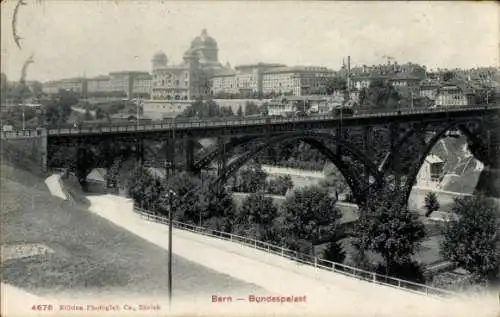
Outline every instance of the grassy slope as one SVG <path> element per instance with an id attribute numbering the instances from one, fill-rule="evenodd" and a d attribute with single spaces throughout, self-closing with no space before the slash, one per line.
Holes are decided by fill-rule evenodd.
<path id="1" fill-rule="evenodd" d="M 10 260 L 2 263 L 2 281 L 27 289 L 37 294 L 68 292 L 71 288 L 71 293 L 89 292 L 105 294 L 125 293 L 150 294 L 165 294 L 167 287 L 167 251 L 152 244 L 118 227 L 77 205 L 72 205 L 50 195 L 41 176 L 14 167 L 5 160 L 1 167 L 1 184 L 2 204 L 1 208 L 2 226 L 1 236 L 2 244 L 33 243 L 43 243 L 56 252 L 43 257 L 33 257 L 20 260 Z M 174 287 L 176 295 L 221 293 L 231 291 L 255 291 L 260 289 L 256 286 L 248 284 L 178 257 L 174 255 Z M 30 169 L 30 164 L 25 163 L 25 169 Z"/>

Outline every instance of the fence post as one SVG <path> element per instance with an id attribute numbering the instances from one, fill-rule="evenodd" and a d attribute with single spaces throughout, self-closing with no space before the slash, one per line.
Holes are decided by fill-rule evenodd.
<path id="1" fill-rule="evenodd" d="M 254 247 L 257 248 L 257 242 L 258 241 L 254 240 Z"/>
<path id="2" fill-rule="evenodd" d="M 376 283 L 376 274 L 374 273 L 372 273 L 373 277 L 372 281 L 374 282 L 372 283 Z"/>
<path id="3" fill-rule="evenodd" d="M 427 287 L 425 287 L 426 291 L 426 295 L 429 295 L 429 288 Z"/>
<path id="4" fill-rule="evenodd" d="M 398 288 L 401 288 L 401 280 L 398 279 Z"/>
<path id="5" fill-rule="evenodd" d="M 317 267 L 317 257 L 314 257 L 314 266 Z"/>
<path id="6" fill-rule="evenodd" d="M 281 246 L 281 255 L 283 258 L 284 254 L 284 250 Z"/>

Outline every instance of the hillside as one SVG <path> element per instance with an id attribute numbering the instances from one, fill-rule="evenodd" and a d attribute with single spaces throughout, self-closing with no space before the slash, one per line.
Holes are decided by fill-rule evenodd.
<path id="1" fill-rule="evenodd" d="M 2 231 L 1 239 L 2 249 L 1 278 L 3 282 L 22 288 L 39 295 L 91 292 L 98 294 L 165 294 L 167 289 L 167 270 L 165 250 L 142 239 L 81 207 L 51 196 L 48 191 L 42 173 L 32 173 L 30 169 L 36 170 L 37 163 L 8 145 L 2 148 L 2 162 L 0 174 L 2 199 L 1 203 Z M 174 255 L 176 296 L 180 296 L 196 293 L 221 293 L 238 290 L 256 291 L 260 288 L 234 279 Z M 19 156 L 17 160 L 12 161 L 16 152 Z M 38 253 L 32 249 L 45 250 Z"/>

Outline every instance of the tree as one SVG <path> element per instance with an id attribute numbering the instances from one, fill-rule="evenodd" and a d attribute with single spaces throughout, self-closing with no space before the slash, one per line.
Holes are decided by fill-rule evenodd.
<path id="1" fill-rule="evenodd" d="M 261 113 L 260 112 L 259 108 L 257 104 L 253 102 L 248 102 L 248 100 L 245 104 L 245 116 L 253 115 L 257 114 Z"/>
<path id="2" fill-rule="evenodd" d="M 98 120 L 106 118 L 106 114 L 107 115 L 101 108 L 97 108 L 95 114 L 96 119 L 98 119 Z"/>
<path id="3" fill-rule="evenodd" d="M 281 207 L 283 216 L 282 231 L 283 242 L 289 248 L 303 253 L 308 251 L 310 245 L 314 256 L 314 245 L 322 243 L 335 241 L 341 216 L 341 212 L 335 205 L 336 199 L 329 194 L 326 190 L 318 186 L 312 186 L 295 190 L 284 202 Z"/>
<path id="4" fill-rule="evenodd" d="M 93 119 L 93 118 L 89 110 L 87 109 L 85 112 L 84 116 L 84 120 L 87 121 L 89 121 Z"/>
<path id="5" fill-rule="evenodd" d="M 234 113 L 231 107 L 227 106 L 229 107 L 220 107 L 219 110 L 219 114 L 224 117 L 229 117 L 234 116 Z"/>
<path id="6" fill-rule="evenodd" d="M 262 169 L 261 165 L 253 161 L 246 165 L 241 168 L 238 172 L 236 178 L 236 182 L 234 190 L 241 192 L 254 193 L 260 189 L 265 188 L 267 175 Z"/>
<path id="7" fill-rule="evenodd" d="M 243 115 L 243 113 L 241 105 L 240 105 L 237 111 L 237 115 L 238 117 L 242 117 Z"/>
<path id="8" fill-rule="evenodd" d="M 339 170 L 331 163 L 327 163 L 323 169 L 323 173 L 325 177 L 320 183 L 321 186 L 331 189 L 335 194 L 338 200 L 338 194 L 345 192 L 348 187 L 347 183 L 345 179 Z"/>
<path id="9" fill-rule="evenodd" d="M 452 80 L 456 77 L 454 73 L 450 71 L 445 71 L 447 72 L 444 72 L 442 77 L 443 81 L 448 82 Z"/>
<path id="10" fill-rule="evenodd" d="M 287 175 L 283 176 L 279 176 L 275 179 L 271 179 L 268 183 L 267 185 L 267 189 L 268 193 L 276 195 L 285 195 L 289 189 L 293 188 L 293 182 L 290 175 Z"/>
<path id="11" fill-rule="evenodd" d="M 323 258 L 329 261 L 331 261 L 337 263 L 341 263 L 345 260 L 346 256 L 346 253 L 338 239 L 335 239 L 335 240 L 329 243 L 328 244 L 327 248 L 324 250 L 323 254 Z"/>
<path id="12" fill-rule="evenodd" d="M 433 212 L 439 210 L 440 206 L 439 202 L 438 202 L 436 194 L 434 192 L 430 192 L 426 195 L 425 200 L 425 207 L 427 210 L 427 212 L 425 214 L 426 217 L 429 217 L 432 213 Z"/>
<path id="13" fill-rule="evenodd" d="M 374 78 L 370 83 L 367 91 L 365 97 L 366 103 L 378 108 L 393 107 L 397 106 L 401 98 L 395 87 L 394 88 L 391 84 L 384 80 L 380 78 Z"/>
<path id="14" fill-rule="evenodd" d="M 161 205 L 161 199 L 164 188 L 161 181 L 153 176 L 148 170 L 143 168 L 135 170 L 132 176 L 128 178 L 127 186 L 128 188 L 128 194 L 134 201 L 137 205 L 147 210 L 157 212 L 162 212 Z M 112 168 L 113 172 L 110 171 L 110 177 L 115 177 L 119 172 L 120 163 L 117 160 Z"/>
<path id="15" fill-rule="evenodd" d="M 171 202 L 175 209 L 174 218 L 179 221 L 198 225 L 200 221 L 207 218 L 206 209 L 208 204 L 206 195 L 202 187 L 202 183 L 200 179 L 191 175 L 186 172 L 182 172 L 168 179 L 165 188 L 172 190 L 176 193 L 175 199 L 174 197 Z M 164 201 L 162 212 L 166 214 L 169 212 L 165 207 L 166 201 Z"/>
<path id="16" fill-rule="evenodd" d="M 487 280 L 491 280 L 498 276 L 500 264 L 499 258 L 500 252 L 499 238 L 500 218 L 498 212 L 498 206 L 493 200 L 482 196 L 456 198 L 451 211 L 458 216 L 453 218 L 445 225 L 443 232 L 443 241 L 441 247 L 442 254 L 446 259 L 455 263 L 476 275 Z"/>
<path id="17" fill-rule="evenodd" d="M 364 87 L 360 89 L 359 94 L 359 98 L 358 96 L 359 101 L 359 105 L 362 106 L 366 104 L 368 96 L 368 89 L 365 87 Z"/>
<path id="18" fill-rule="evenodd" d="M 278 211 L 271 198 L 264 196 L 263 192 L 251 193 L 243 202 L 236 218 L 235 234 L 240 234 L 263 241 L 269 241 L 273 240 L 275 232 L 274 222 L 278 215 Z"/>
<path id="19" fill-rule="evenodd" d="M 384 260 L 385 273 L 398 276 L 397 267 L 407 262 L 411 262 L 411 257 L 417 249 L 425 236 L 425 227 L 419 220 L 417 214 L 410 212 L 406 206 L 402 206 L 398 202 L 399 191 L 393 190 L 386 190 L 386 191 L 378 193 L 367 198 L 366 203 L 360 208 L 361 216 L 361 232 L 360 237 L 356 239 L 355 246 L 366 250 L 370 250 L 380 254 Z"/>
<path id="20" fill-rule="evenodd" d="M 233 199 L 230 193 L 224 188 L 219 189 L 211 187 L 215 178 L 209 175 L 208 180 L 204 182 L 203 193 L 206 203 L 205 207 L 203 208 L 202 215 L 203 226 L 216 230 L 227 232 L 232 232 L 235 215 L 235 208 Z"/>
<path id="21" fill-rule="evenodd" d="M 334 77 L 328 78 L 326 85 L 326 90 L 327 94 L 331 94 L 336 91 L 345 91 L 347 88 L 347 82 L 345 78 L 339 77 L 335 76 L 337 77 Z"/>

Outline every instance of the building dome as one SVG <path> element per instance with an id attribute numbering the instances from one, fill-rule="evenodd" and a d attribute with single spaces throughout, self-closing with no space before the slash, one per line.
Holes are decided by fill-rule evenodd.
<path id="1" fill-rule="evenodd" d="M 199 56 L 194 49 L 189 49 L 184 53 L 183 58 L 195 58 L 199 57 Z"/>
<path id="2" fill-rule="evenodd" d="M 168 62 L 168 59 L 165 53 L 161 51 L 155 54 L 152 59 L 153 67 L 159 67 L 166 66 Z"/>
<path id="3" fill-rule="evenodd" d="M 208 35 L 207 30 L 203 28 L 201 35 L 194 38 L 192 42 L 191 43 L 191 47 L 192 49 L 205 48 L 217 49 L 217 43 L 215 39 Z"/>

